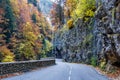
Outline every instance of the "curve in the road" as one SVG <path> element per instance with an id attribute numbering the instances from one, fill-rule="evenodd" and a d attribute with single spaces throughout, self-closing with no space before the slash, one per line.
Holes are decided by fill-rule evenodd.
<path id="1" fill-rule="evenodd" d="M 31 72 L 26 73 L 22 75 L 9 78 L 8 78 L 2 80 L 110 80 L 105 76 L 100 74 L 94 69 L 88 66 L 80 64 L 69 63 L 61 62 L 57 62 L 57 63 L 56 65 L 41 69 Z"/>

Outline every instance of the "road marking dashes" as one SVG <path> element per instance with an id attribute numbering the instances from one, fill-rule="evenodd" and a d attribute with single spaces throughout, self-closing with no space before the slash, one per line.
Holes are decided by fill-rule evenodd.
<path id="1" fill-rule="evenodd" d="M 68 80 L 72 80 L 71 79 L 72 67 L 70 67 L 69 75 Z"/>

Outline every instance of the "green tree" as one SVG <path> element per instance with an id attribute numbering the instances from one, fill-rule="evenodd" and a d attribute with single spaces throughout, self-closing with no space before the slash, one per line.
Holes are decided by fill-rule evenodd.
<path id="1" fill-rule="evenodd" d="M 36 23 L 37 19 L 36 21 L 36 15 L 34 14 L 32 14 L 32 17 L 33 23 Z"/>
<path id="2" fill-rule="evenodd" d="M 46 57 L 47 53 L 49 53 L 50 50 L 51 52 L 52 46 L 51 42 L 45 39 L 43 39 L 42 42 L 43 46 L 41 50 L 41 57 Z"/>
<path id="3" fill-rule="evenodd" d="M 31 3 L 35 6 L 37 6 L 37 0 L 28 0 L 28 3 Z"/>
<path id="4" fill-rule="evenodd" d="M 10 2 L 10 0 L 4 0 L 6 1 L 5 4 L 6 2 L 5 11 L 5 16 L 4 16 L 7 20 L 7 24 L 5 25 L 6 33 L 5 31 L 6 37 L 6 41 L 7 43 L 10 42 L 10 39 L 13 32 L 16 26 L 15 16 L 14 15 Z"/>

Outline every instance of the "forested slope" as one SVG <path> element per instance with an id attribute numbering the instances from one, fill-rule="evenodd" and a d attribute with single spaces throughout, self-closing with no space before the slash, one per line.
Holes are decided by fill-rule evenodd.
<path id="1" fill-rule="evenodd" d="M 51 50 L 52 44 L 50 43 L 51 39 L 51 33 L 50 26 L 47 21 L 46 19 L 40 11 L 40 7 L 38 6 L 39 4 L 39 0 L 38 1 L 36 0 L 0 0 L 0 61 L 5 62 L 23 60 L 27 60 L 40 59 L 40 57 L 45 57 L 47 52 L 48 52 Z M 46 46 L 47 45 L 49 46 Z"/>

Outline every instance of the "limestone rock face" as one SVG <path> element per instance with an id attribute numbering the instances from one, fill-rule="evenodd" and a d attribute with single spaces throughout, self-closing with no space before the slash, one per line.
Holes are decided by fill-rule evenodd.
<path id="1" fill-rule="evenodd" d="M 63 33 L 59 32 L 55 35 L 55 39 L 54 44 L 56 47 L 56 54 L 57 54 L 61 53 L 64 60 L 68 62 L 84 62 L 88 63 L 90 62 L 90 58 L 92 55 L 92 38 L 93 40 L 92 28 L 90 25 L 88 28 L 86 23 L 82 23 L 84 22 L 82 20 L 78 20 L 76 23 L 76 27 L 75 25 L 74 28 L 71 29 L 66 31 L 66 32 Z M 59 49 L 58 47 L 59 45 Z"/>
<path id="2" fill-rule="evenodd" d="M 96 0 L 96 7 L 95 17 L 91 19 L 91 20 L 87 22 L 83 22 L 82 20 L 78 20 L 73 28 L 63 33 L 59 32 L 60 33 L 56 34 L 56 43 L 54 44 L 58 44 L 56 46 L 60 45 L 59 46 L 59 50 L 61 53 L 64 60 L 70 62 L 78 62 L 91 63 L 91 58 L 93 57 L 97 58 L 96 62 L 98 62 L 95 64 L 100 65 L 102 61 L 106 63 L 104 64 L 118 66 L 119 68 L 120 62 L 120 0 Z"/>
<path id="3" fill-rule="evenodd" d="M 100 53 L 104 55 L 107 62 L 107 63 L 112 64 L 117 66 L 120 65 L 120 17 L 119 19 L 120 15 L 120 0 L 101 0 L 101 2 L 102 2 L 100 7 L 99 8 L 98 12 L 96 12 L 96 14 L 95 18 L 97 21 L 95 27 L 97 27 L 97 30 L 98 28 L 100 35 L 101 33 L 102 41 L 102 46 L 103 44 L 102 49 L 103 51 Z"/>

